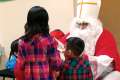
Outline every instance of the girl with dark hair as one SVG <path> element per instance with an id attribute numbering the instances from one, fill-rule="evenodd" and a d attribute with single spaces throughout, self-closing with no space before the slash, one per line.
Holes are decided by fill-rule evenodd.
<path id="1" fill-rule="evenodd" d="M 26 27 L 27 25 L 27 32 L 25 36 L 26 41 L 27 40 L 31 39 L 32 35 L 33 37 L 34 35 L 39 33 L 44 35 L 49 36 L 49 28 L 48 21 L 49 19 L 47 11 L 43 8 L 38 6 L 34 6 L 36 7 L 32 7 L 29 11 L 28 13 Z"/>
<path id="2" fill-rule="evenodd" d="M 62 61 L 60 57 L 59 52 L 57 49 L 57 43 L 54 39 L 54 38 L 50 36 L 49 32 L 49 28 L 48 21 L 49 19 L 47 11 L 42 7 L 38 6 L 34 6 L 29 10 L 27 18 L 27 31 L 21 41 L 19 41 L 18 55 L 16 65 L 14 70 L 15 76 L 17 80 L 55 80 L 55 74 L 53 72 L 59 71 Z"/>

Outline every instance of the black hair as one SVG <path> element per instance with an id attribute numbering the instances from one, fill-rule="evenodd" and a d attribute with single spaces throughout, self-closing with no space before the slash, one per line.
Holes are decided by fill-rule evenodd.
<path id="1" fill-rule="evenodd" d="M 77 37 L 71 37 L 67 39 L 67 50 L 71 50 L 75 56 L 80 56 L 80 55 L 83 51 L 85 47 L 84 41 L 81 39 Z"/>
<path id="2" fill-rule="evenodd" d="M 25 33 L 26 38 L 28 38 L 28 39 L 36 34 L 39 34 L 40 33 L 44 35 L 49 35 L 49 24 L 48 26 L 49 17 L 47 12 L 43 7 L 37 6 L 35 6 L 31 8 L 28 13 L 27 18 L 27 23 L 26 24 L 28 28 L 27 31 L 26 35 Z"/>
<path id="3" fill-rule="evenodd" d="M 17 54 L 18 50 L 18 43 L 19 39 L 14 40 L 11 44 L 11 49 L 9 58 L 10 60 L 11 55 L 14 55 L 15 51 Z"/>
<path id="4" fill-rule="evenodd" d="M 27 22 L 24 26 L 25 34 L 28 32 L 28 27 Z"/>

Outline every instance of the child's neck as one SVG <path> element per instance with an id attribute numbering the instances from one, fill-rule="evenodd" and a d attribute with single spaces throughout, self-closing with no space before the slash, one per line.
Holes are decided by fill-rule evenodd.
<path id="1" fill-rule="evenodd" d="M 79 56 L 74 56 L 71 58 L 79 59 L 81 57 Z"/>

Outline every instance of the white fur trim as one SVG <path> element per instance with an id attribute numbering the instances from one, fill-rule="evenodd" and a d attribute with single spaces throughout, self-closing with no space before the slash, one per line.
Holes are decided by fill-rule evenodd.
<path id="1" fill-rule="evenodd" d="M 103 80 L 120 80 L 120 72 L 118 71 L 114 71 L 112 72 L 106 76 Z"/>

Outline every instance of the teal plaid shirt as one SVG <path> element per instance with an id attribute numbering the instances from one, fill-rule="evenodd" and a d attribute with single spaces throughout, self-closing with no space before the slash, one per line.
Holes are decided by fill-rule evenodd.
<path id="1" fill-rule="evenodd" d="M 85 54 L 82 58 L 77 58 L 79 59 L 73 58 L 64 62 L 63 68 L 61 72 L 61 74 L 60 77 L 61 75 L 60 80 L 93 80 L 93 77 L 90 65 L 88 60 L 88 56 L 87 58 Z"/>

